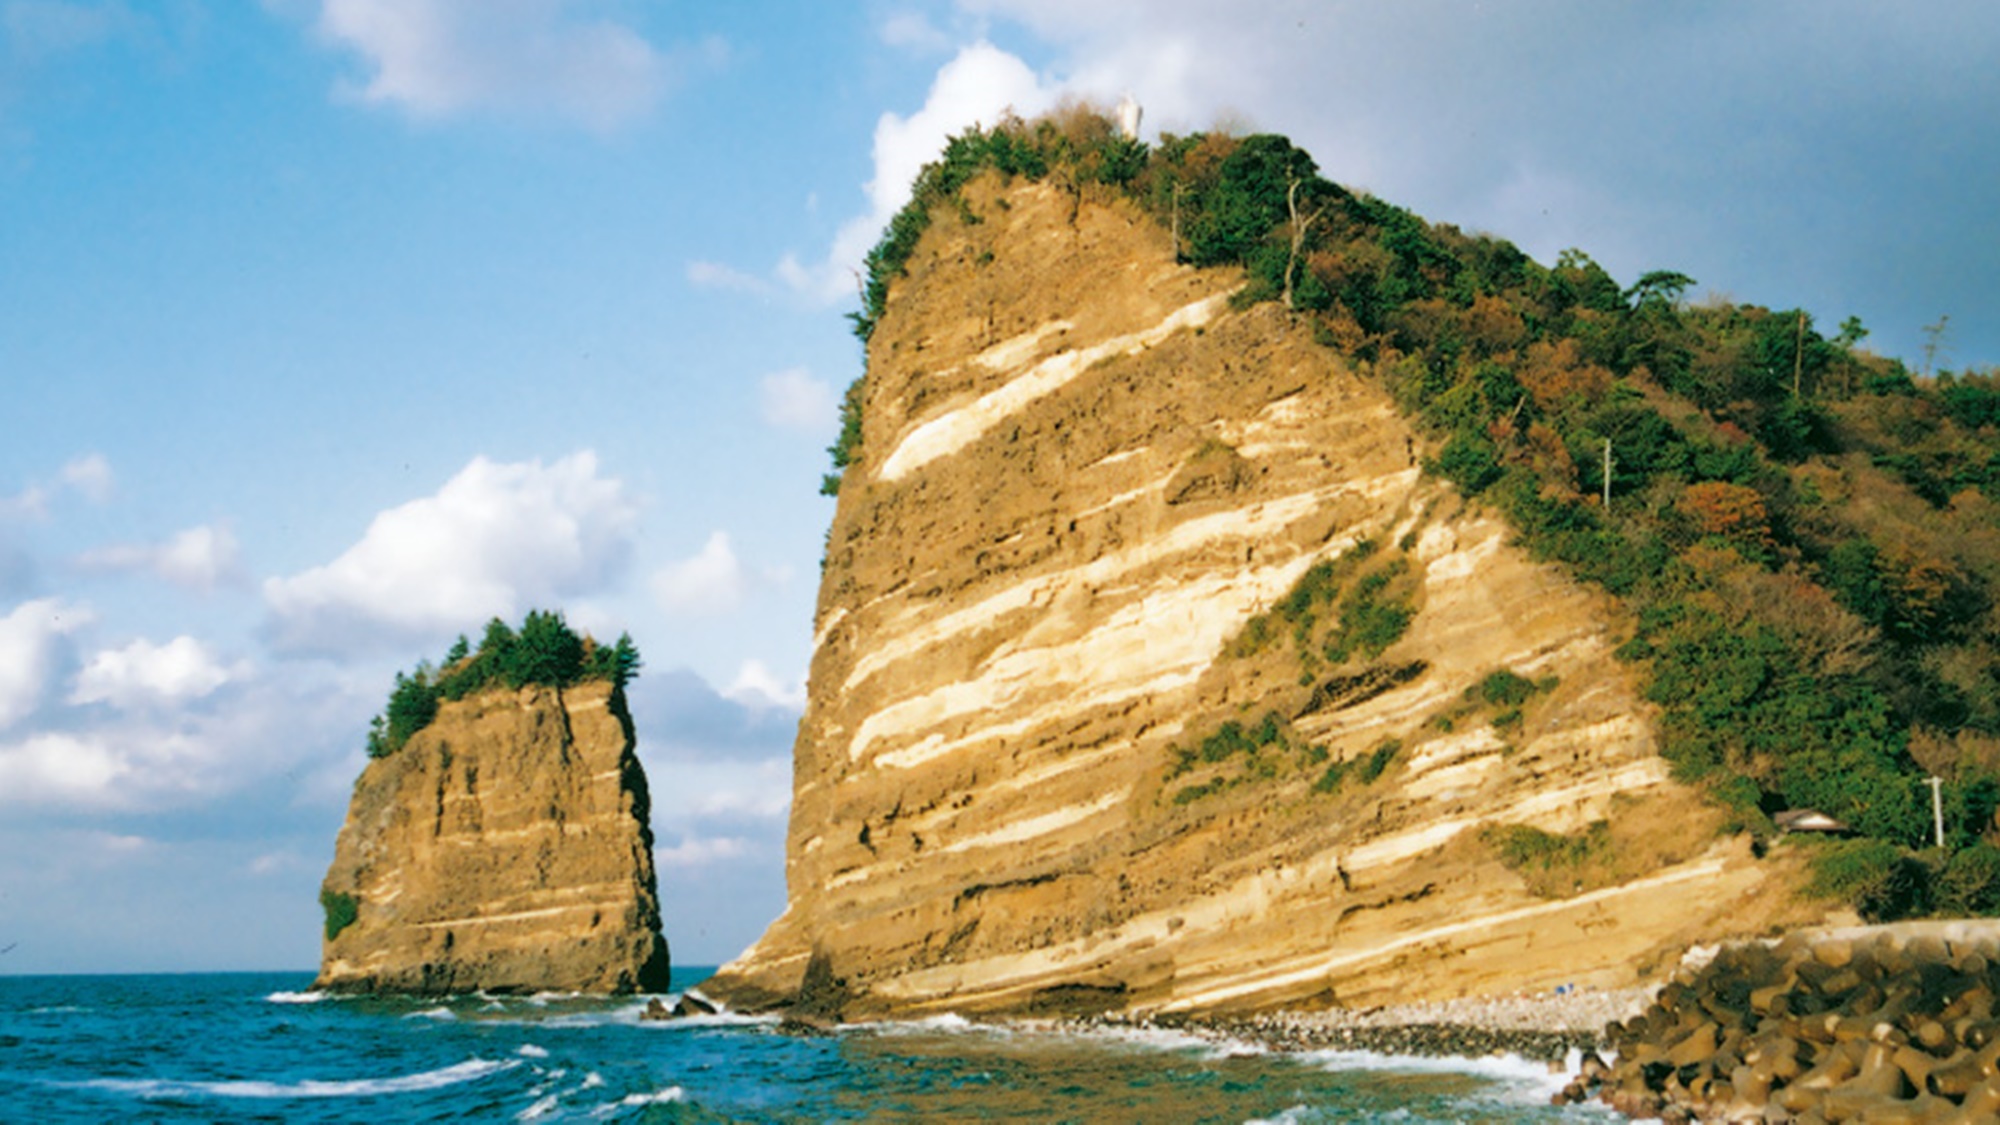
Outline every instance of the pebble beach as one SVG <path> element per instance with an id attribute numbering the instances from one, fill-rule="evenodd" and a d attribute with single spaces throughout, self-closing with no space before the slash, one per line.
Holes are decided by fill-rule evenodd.
<path id="1" fill-rule="evenodd" d="M 1353 1009 L 1269 1013 L 1242 1017 L 1107 1017 L 1093 1022 L 1101 1026 L 1165 1028 L 1209 1039 L 1247 1041 L 1275 1051 L 1355 1050 L 1397 1055 L 1469 1057 L 1503 1054 L 1552 1063 L 1563 1061 L 1572 1050 L 1597 1050 L 1603 1046 L 1605 1024 L 1641 1014 L 1656 993 L 1655 987 L 1618 990 L 1582 990 Z"/>

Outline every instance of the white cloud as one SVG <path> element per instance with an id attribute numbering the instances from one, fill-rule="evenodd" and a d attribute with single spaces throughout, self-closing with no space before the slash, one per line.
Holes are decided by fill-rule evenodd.
<path id="1" fill-rule="evenodd" d="M 18 492 L 8 496 L 0 496 L 0 519 L 18 520 L 23 519 L 44 519 L 47 513 L 48 491 L 43 485 L 30 484 Z"/>
<path id="2" fill-rule="evenodd" d="M 122 648 L 96 652 L 79 673 L 70 699 L 75 703 L 107 702 L 123 710 L 147 704 L 172 704 L 205 697 L 235 677 L 237 673 L 223 666 L 198 640 L 185 634 L 161 646 L 141 638 Z"/>
<path id="3" fill-rule="evenodd" d="M 194 706 L 191 701 L 214 690 L 215 662 L 204 654 L 189 659 L 187 644 L 127 647 L 122 661 L 92 662 L 90 676 L 80 676 L 69 708 L 47 707 L 35 714 L 30 727 L 0 741 L 0 808 L 15 806 L 28 814 L 62 809 L 120 811 L 210 808 L 216 817 L 262 817 L 274 802 L 342 807 L 359 764 L 366 714 L 381 705 L 380 681 L 372 677 L 365 690 L 343 681 L 343 673 L 312 662 L 282 666 L 253 692 L 236 693 L 225 706 Z M 216 799 L 250 790 L 260 794 L 257 803 L 226 805 Z M 337 794 L 321 799 L 321 774 L 337 775 Z M 237 665 L 220 669 L 234 682 L 249 674 Z M 79 705 L 99 700 L 119 704 L 113 710 Z M 159 703 L 127 709 L 126 704 Z"/>
<path id="4" fill-rule="evenodd" d="M 64 654 L 67 635 L 95 619 L 87 608 L 66 605 L 58 599 L 48 598 L 25 602 L 0 621 L 0 729 L 7 729 L 41 707 L 52 672 Z"/>
<path id="5" fill-rule="evenodd" d="M 101 454 L 92 453 L 74 459 L 64 465 L 60 474 L 63 482 L 95 503 L 103 503 L 110 498 L 115 482 L 115 476 L 108 462 Z"/>
<path id="6" fill-rule="evenodd" d="M 724 612 L 739 604 L 750 585 L 750 575 L 737 557 L 727 533 L 719 530 L 711 534 L 700 552 L 693 556 L 662 567 L 653 577 L 653 589 L 663 607 L 673 613 L 696 614 Z"/>
<path id="7" fill-rule="evenodd" d="M 720 263 L 702 260 L 688 262 L 686 276 L 689 283 L 699 288 L 733 291 L 760 295 L 770 293 L 774 288 L 769 281 Z"/>
<path id="8" fill-rule="evenodd" d="M 598 129 L 612 129 L 647 113 L 667 88 L 668 61 L 636 32 L 611 20 L 582 17 L 571 0 L 324 0 L 318 22 L 319 33 L 363 55 L 369 72 L 365 80 L 351 84 L 343 91 L 365 102 L 398 106 L 421 118 L 442 118 L 479 110 L 554 116 Z"/>
<path id="9" fill-rule="evenodd" d="M 781 681 L 761 660 L 749 659 L 742 664 L 733 682 L 719 693 L 725 698 L 753 709 L 772 708 L 798 711 L 804 708 L 806 700 L 806 686 L 802 678 L 788 685 Z"/>
<path id="10" fill-rule="evenodd" d="M 938 71 L 923 107 L 907 118 L 887 112 L 878 119 L 873 142 L 874 175 L 867 187 L 870 210 L 842 225 L 824 262 L 804 264 L 794 255 L 786 255 L 776 270 L 781 281 L 805 295 L 830 304 L 854 296 L 857 276 L 867 253 L 889 221 L 909 198 L 911 186 L 922 165 L 938 158 L 948 137 L 975 124 L 992 125 L 1010 110 L 1025 117 L 1040 113 L 1057 101 L 1058 87 L 1045 83 L 1019 58 L 983 41 L 964 48 Z"/>
<path id="11" fill-rule="evenodd" d="M 242 578 L 239 544 L 227 524 L 214 524 L 185 529 L 163 542 L 152 544 L 123 544 L 91 550 L 78 557 L 77 565 L 89 570 L 150 572 L 179 586 L 203 591 Z"/>
<path id="12" fill-rule="evenodd" d="M 257 855 L 244 869 L 253 876 L 266 876 L 282 874 L 294 870 L 311 870 L 310 865 L 305 858 L 290 850 L 278 850 Z"/>
<path id="13" fill-rule="evenodd" d="M 750 848 L 750 843 L 741 837 L 687 837 L 673 847 L 655 848 L 655 867 L 680 868 L 701 867 L 718 861 L 742 857 Z"/>
<path id="14" fill-rule="evenodd" d="M 31 482 L 14 494 L 0 497 L 0 519 L 45 519 L 48 514 L 48 506 L 62 488 L 77 492 L 93 503 L 102 503 L 109 499 L 116 479 L 107 460 L 101 454 L 91 453 L 72 459 L 63 466 L 54 482 L 41 481 Z"/>
<path id="15" fill-rule="evenodd" d="M 790 760 L 782 759 L 771 763 L 759 764 L 754 771 L 755 789 L 725 788 L 703 793 L 686 812 L 691 818 L 736 821 L 775 821 L 782 825 L 790 810 Z M 781 770 L 769 769 L 769 765 L 781 766 Z"/>
<path id="16" fill-rule="evenodd" d="M 830 430 L 837 417 L 836 395 L 829 383 L 812 376 L 805 368 L 791 368 L 764 376 L 758 386 L 760 414 L 763 420 L 774 427 L 811 433 L 820 433 Z"/>
<path id="17" fill-rule="evenodd" d="M 0 800 L 26 804 L 56 803 L 90 805 L 109 804 L 120 779 L 129 771 L 126 761 L 106 742 L 93 736 L 51 731 L 31 736 L 19 743 L 0 746 Z"/>
<path id="18" fill-rule="evenodd" d="M 478 456 L 433 496 L 415 500 L 376 515 L 362 539 L 332 562 L 291 577 L 268 579 L 263 587 L 275 643 L 293 649 L 351 649 L 385 641 L 436 637 L 473 627 L 493 616 L 508 617 L 604 586 L 621 567 L 630 548 L 637 511 L 619 479 L 599 476 L 596 455 L 586 450 L 554 462 L 497 463 Z"/>

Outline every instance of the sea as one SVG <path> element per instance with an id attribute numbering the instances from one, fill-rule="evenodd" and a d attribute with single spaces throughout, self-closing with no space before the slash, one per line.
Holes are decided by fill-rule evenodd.
<path id="1" fill-rule="evenodd" d="M 468 995 L 446 999 L 333 997 L 310 991 L 311 973 L 227 974 L 0 976 L 0 1121 L 11 1122 L 676 1122 L 1271 1122 L 1611 1122 L 1621 1120 L 1601 1106 L 1551 1107 L 1548 1099 L 1563 1081 L 1544 1064 L 1508 1057 L 1436 1059 L 1339 1052 L 1289 1053 L 1159 1031 L 1075 1029 L 973 1021 L 953 1016 L 852 1026 L 835 1034 L 805 1037 L 781 1033 L 775 1020 L 726 1016 L 643 1022 L 644 998 Z M 698 982 L 709 970 L 676 968 L 675 988 Z"/>

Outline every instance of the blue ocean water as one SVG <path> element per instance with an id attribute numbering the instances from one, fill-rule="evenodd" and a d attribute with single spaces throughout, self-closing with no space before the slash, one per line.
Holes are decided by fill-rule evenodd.
<path id="1" fill-rule="evenodd" d="M 1508 1059 L 1419 1061 L 1351 1053 L 1282 1054 L 1158 1033 L 1072 1032 L 977 1024 L 954 1018 L 858 1027 L 830 1037 L 800 1038 L 778 1034 L 772 1022 L 722 1017 L 665 1023 L 639 1021 L 643 1000 L 555 996 L 426 1000 L 320 997 L 307 991 L 310 973 L 0 977 L 0 1122 L 369 1122 L 437 1120 L 545 1122 L 832 1122 L 871 1121 L 1198 1122 L 1427 1122 L 1614 1121 L 1608 1110 L 1548 1106 L 1558 1081 L 1540 1064 Z M 676 970 L 676 988 L 698 980 L 706 970 Z"/>

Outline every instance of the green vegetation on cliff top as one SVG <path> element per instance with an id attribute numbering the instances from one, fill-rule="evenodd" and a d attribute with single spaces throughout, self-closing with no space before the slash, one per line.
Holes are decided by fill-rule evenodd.
<path id="1" fill-rule="evenodd" d="M 872 252 L 856 333 L 866 341 L 885 312 L 891 288 L 929 224 L 966 210 L 959 190 L 981 170 L 1053 183 L 1081 197 L 1128 199 L 1170 229 L 1183 261 L 1247 270 L 1239 304 L 1278 300 L 1310 323 L 1316 338 L 1377 380 L 1430 440 L 1429 470 L 1508 515 L 1526 548 L 1623 600 L 1637 626 L 1618 654 L 1644 671 L 1647 697 L 1661 708 L 1662 751 L 1682 779 L 1705 786 L 1744 830 L 1767 835 L 1772 812 L 1813 806 L 1853 826 L 1862 839 L 1824 853 L 1822 889 L 1855 900 L 1872 916 L 2000 905 L 2000 863 L 1988 863 L 2000 779 L 2000 372 L 1917 371 L 1859 347 L 1868 331 L 1852 316 L 1828 337 L 1808 313 L 1711 298 L 1689 304 L 1692 277 L 1656 269 L 1624 287 L 1577 249 L 1543 266 L 1503 239 L 1438 224 L 1320 178 L 1312 159 L 1280 136 L 1168 135 L 1151 147 L 1122 137 L 1102 114 L 1075 109 L 959 135 L 918 177 L 911 200 Z M 865 373 L 848 392 L 826 492 L 859 460 Z M 1943 777 L 1948 856 L 1918 854 L 1931 840 L 1929 774 Z M 1368 626 L 1389 636 L 1401 630 L 1387 617 Z"/>
<path id="2" fill-rule="evenodd" d="M 454 701 L 496 685 L 516 689 L 532 684 L 563 687 L 589 680 L 609 681 L 620 691 L 643 665 L 629 634 L 622 634 L 614 644 L 604 645 L 570 630 L 560 612 L 529 610 L 518 633 L 498 617 L 489 621 L 476 651 L 462 634 L 437 666 L 421 663 L 410 673 L 397 673 L 385 710 L 372 720 L 366 746 L 370 758 L 382 758 L 400 749 L 410 737 L 430 724 L 442 701 Z"/>

